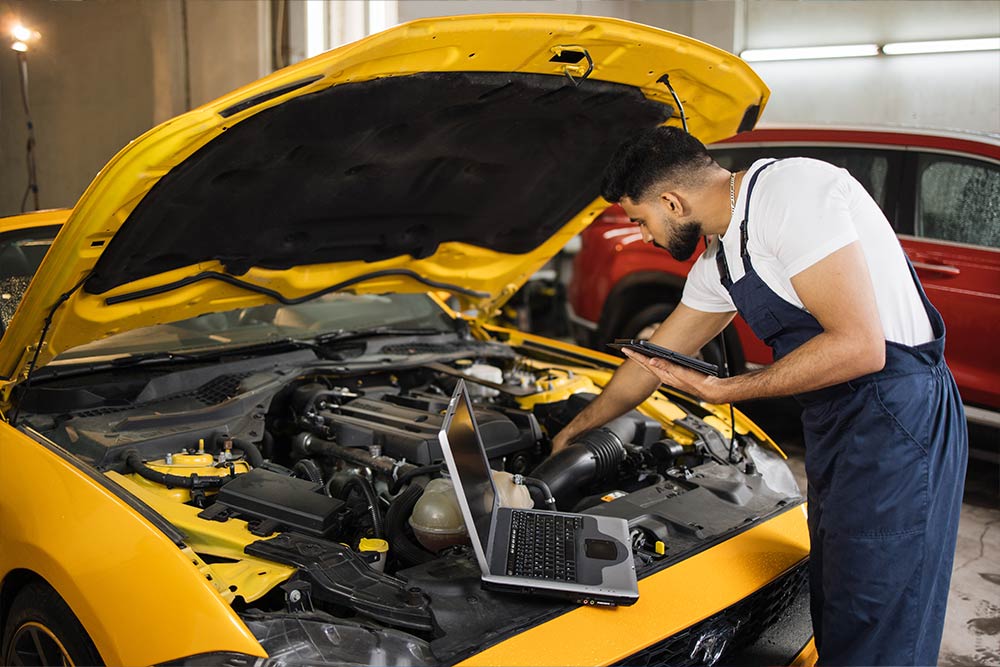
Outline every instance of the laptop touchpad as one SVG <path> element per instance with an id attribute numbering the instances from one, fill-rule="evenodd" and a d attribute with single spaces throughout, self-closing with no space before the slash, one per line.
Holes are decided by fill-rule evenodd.
<path id="1" fill-rule="evenodd" d="M 598 539 L 585 539 L 585 552 L 587 557 L 590 558 L 605 560 L 617 560 L 617 550 L 616 543 L 611 541 Z"/>

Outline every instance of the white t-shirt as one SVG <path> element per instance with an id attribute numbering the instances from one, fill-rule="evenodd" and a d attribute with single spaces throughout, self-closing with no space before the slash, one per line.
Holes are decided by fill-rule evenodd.
<path id="1" fill-rule="evenodd" d="M 824 162 L 807 158 L 790 158 L 781 160 L 764 170 L 755 184 L 748 221 L 748 251 L 757 274 L 776 295 L 799 308 L 804 308 L 791 283 L 791 278 L 844 246 L 859 240 L 865 255 L 886 340 L 912 346 L 933 340 L 930 322 L 906 264 L 904 253 L 890 225 L 877 205 L 860 184 L 845 170 Z M 689 274 L 682 298 L 684 304 L 699 311 L 728 312 L 736 309 L 728 293 L 721 283 L 715 257 L 719 245 L 716 239 L 696 262 Z M 729 228 L 722 237 L 731 278 L 735 282 L 745 274 L 740 252 L 740 225 L 746 208 L 746 190 L 752 174 L 770 160 L 759 160 L 751 166 L 742 182 Z"/>

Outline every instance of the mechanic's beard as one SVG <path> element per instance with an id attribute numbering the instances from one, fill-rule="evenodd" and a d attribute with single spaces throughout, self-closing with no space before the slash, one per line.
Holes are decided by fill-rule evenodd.
<path id="1" fill-rule="evenodd" d="M 666 246 L 661 245 L 655 242 L 654 245 L 663 249 L 670 253 L 673 258 L 678 261 L 686 261 L 693 255 L 702 236 L 702 225 L 698 222 L 688 222 L 678 227 L 668 240 Z"/>

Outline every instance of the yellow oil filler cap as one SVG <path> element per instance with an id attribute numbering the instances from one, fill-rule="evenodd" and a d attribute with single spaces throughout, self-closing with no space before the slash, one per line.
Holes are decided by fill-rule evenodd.
<path id="1" fill-rule="evenodd" d="M 656 554 L 661 556 L 665 554 L 665 546 L 664 542 L 660 541 L 656 541 L 654 548 Z"/>
<path id="2" fill-rule="evenodd" d="M 387 554 L 389 549 L 389 545 L 387 541 L 382 539 L 362 538 L 357 549 L 364 554 L 375 557 L 375 561 L 370 561 L 370 565 L 375 569 L 379 571 L 384 571 Z"/>

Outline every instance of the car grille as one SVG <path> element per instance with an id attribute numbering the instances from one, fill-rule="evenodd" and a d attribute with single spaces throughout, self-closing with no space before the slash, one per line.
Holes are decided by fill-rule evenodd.
<path id="1" fill-rule="evenodd" d="M 791 604 L 807 581 L 808 563 L 802 562 L 776 580 L 726 609 L 621 661 L 617 665 L 636 667 L 668 666 L 673 667 L 694 667 L 702 665 L 729 664 L 735 656 L 755 641 L 764 630 L 776 622 Z"/>
<path id="2" fill-rule="evenodd" d="M 186 398 L 192 398 L 207 406 L 217 405 L 237 395 L 242 381 L 252 373 L 223 374 L 196 388 L 164 396 L 157 399 L 133 404 L 107 406 L 74 412 L 73 417 L 90 417 L 114 413 L 127 410 L 161 405 L 168 402 Z"/>

